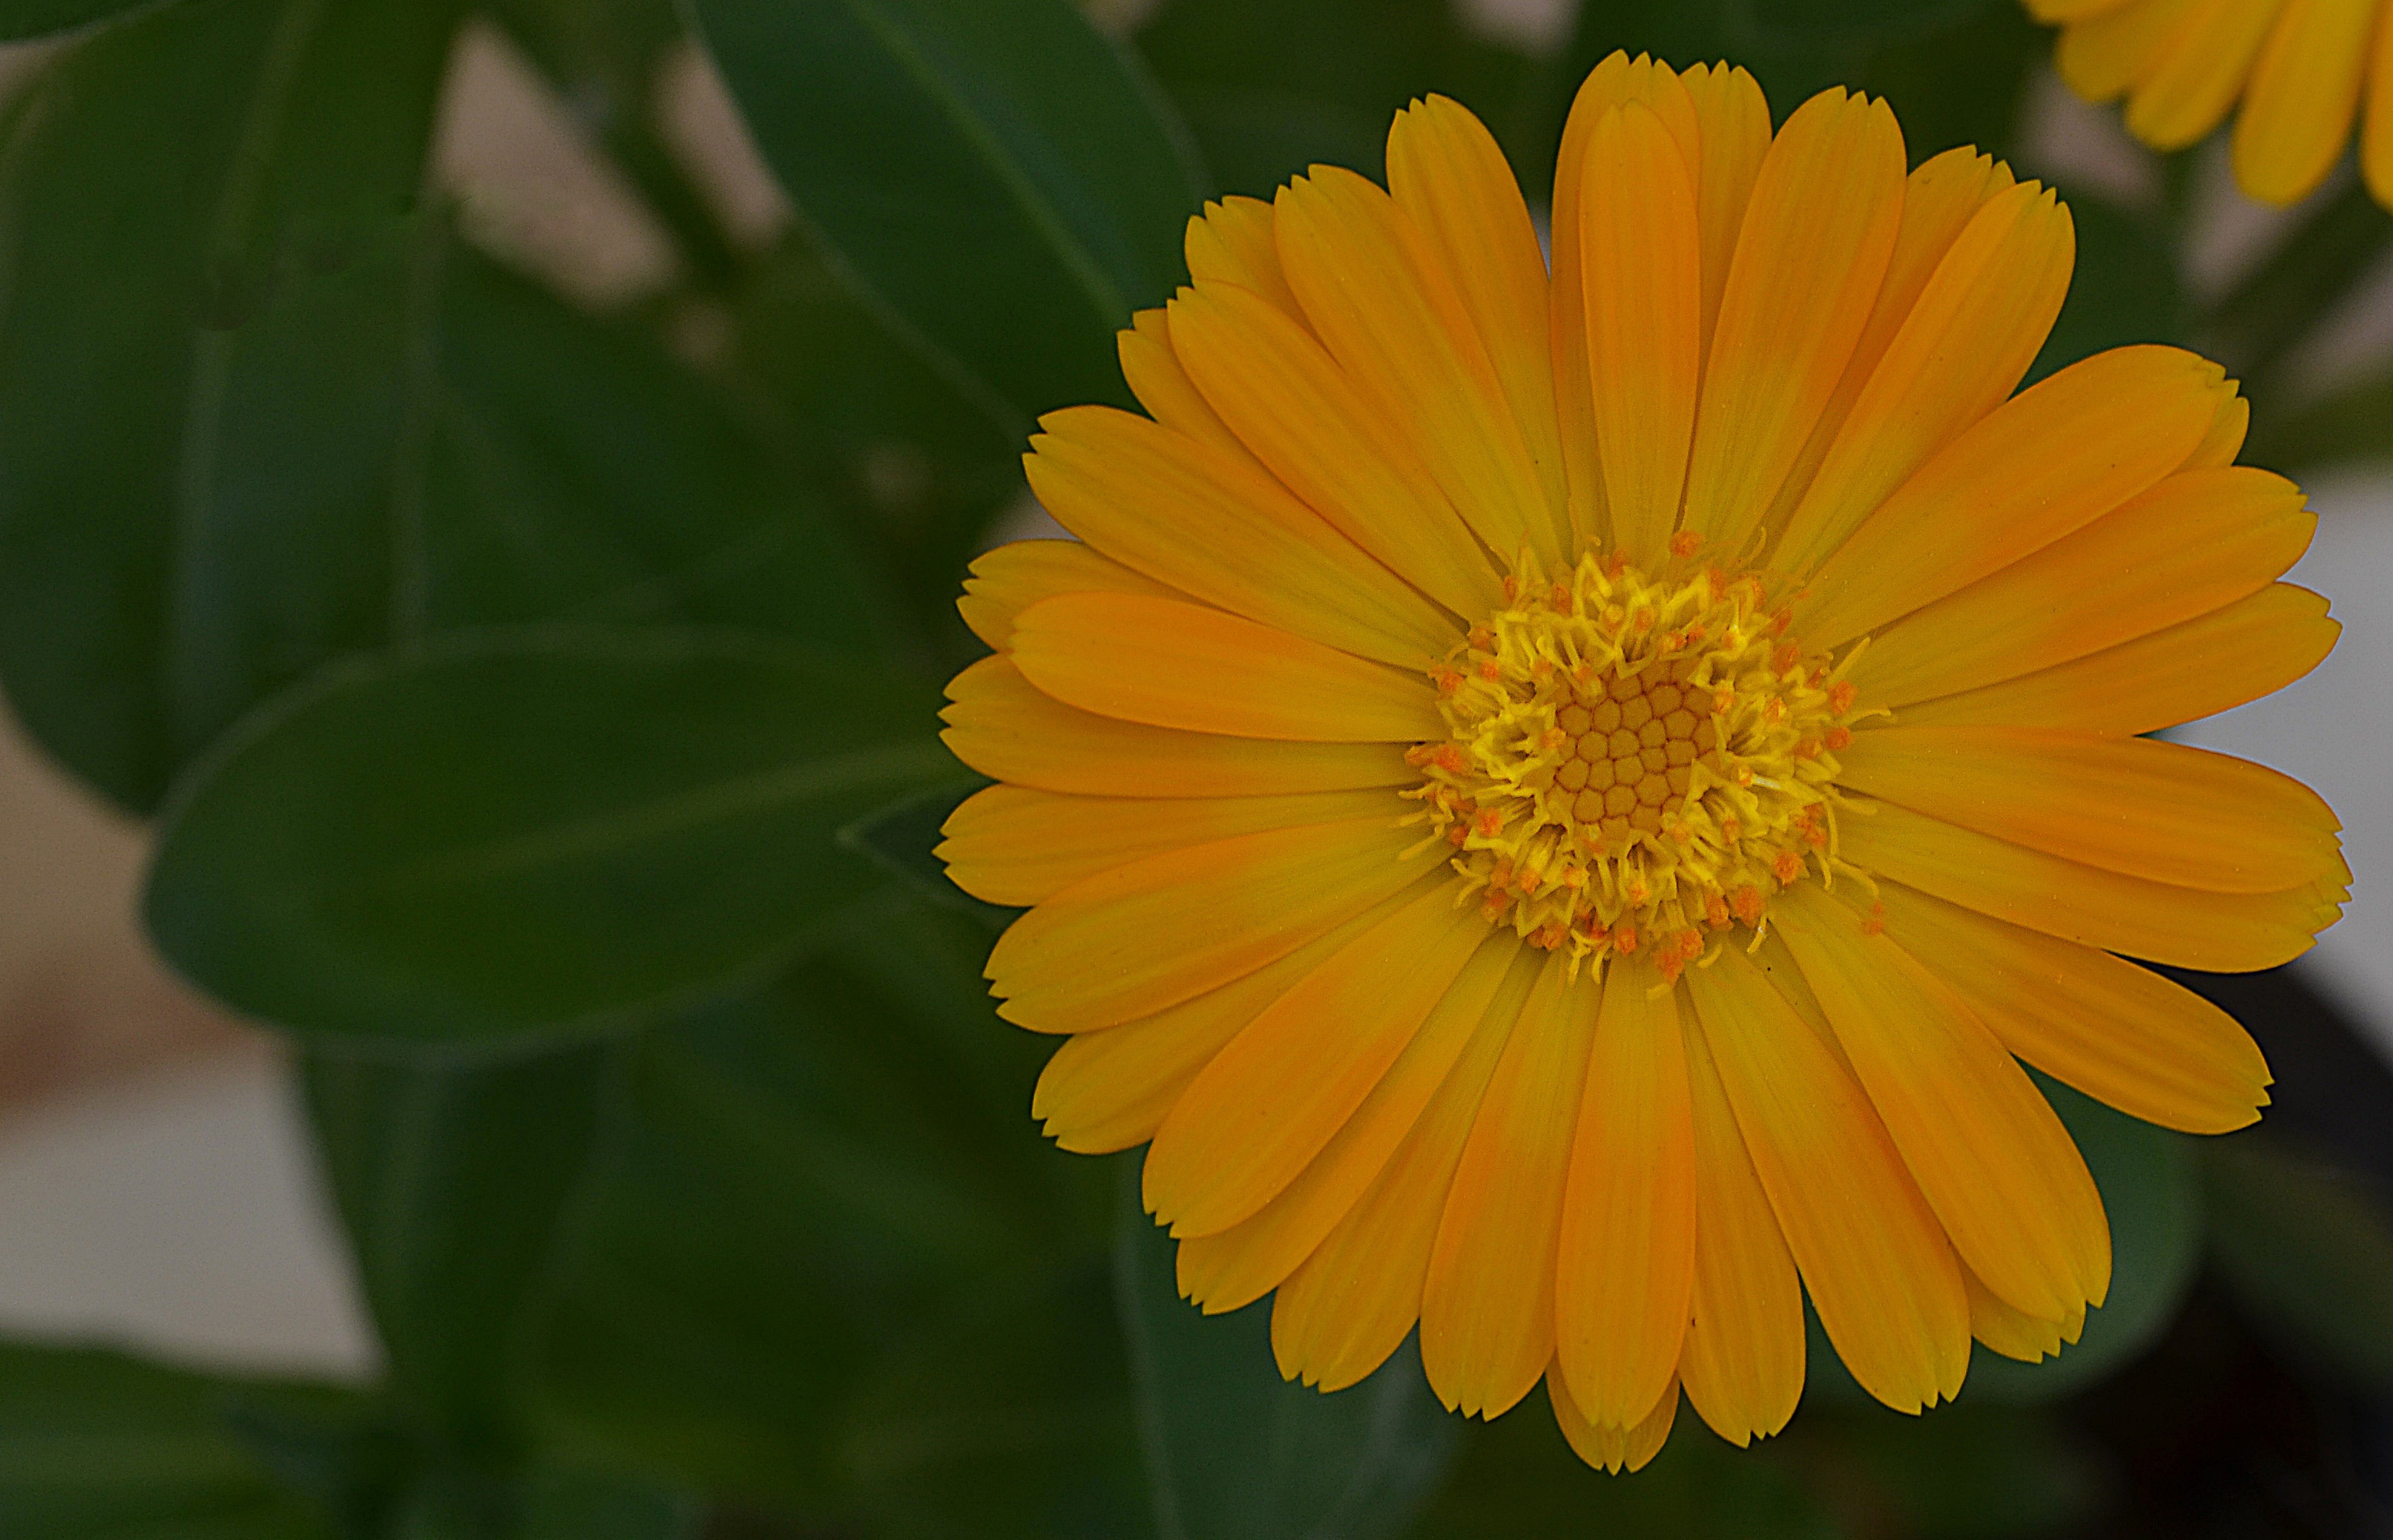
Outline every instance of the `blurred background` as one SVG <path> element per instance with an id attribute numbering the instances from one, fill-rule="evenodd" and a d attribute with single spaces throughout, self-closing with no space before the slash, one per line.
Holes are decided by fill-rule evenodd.
<path id="1" fill-rule="evenodd" d="M 2359 195 L 2348 165 L 2304 206 L 2266 210 L 2236 193 L 2218 142 L 2165 163 L 2060 86 L 2044 62 L 2050 42 L 2003 0 L 1933 5 L 1883 35 L 1799 18 L 1775 29 L 1767 0 L 1734 0 L 1780 116 L 1816 81 L 1845 80 L 1893 95 L 1915 158 L 1972 137 L 2063 189 L 2078 214 L 2082 260 L 2058 356 L 2147 336 L 2206 346 L 2243 372 L 2260 415 L 2247 460 L 2298 475 L 2322 516 L 2316 546 L 2290 578 L 2329 595 L 2346 629 L 2339 651 L 2299 685 L 2181 736 L 2280 767 L 2318 788 L 2343 816 L 2355 881 L 2346 920 L 2282 976 L 2204 983 L 2261 1038 L 2281 1080 L 2265 1151 L 2202 1172 L 2211 1237 L 2138 1341 L 2040 1392 L 1896 1427 L 1831 1390 L 1763 1460 L 1800 1473 L 1788 1487 L 1720 1477 L 1678 1448 L 1709 1436 L 1689 1425 L 1653 1474 L 1600 1493 L 1576 1487 L 1515 1533 L 1785 1533 L 1906 1535 L 2393 1533 L 2393 1243 L 2381 1220 L 2393 1178 L 2393 221 Z M 69 778 L 11 720 L 0 740 L 0 1335 L 24 1341 L 110 1344 L 194 1369 L 370 1384 L 382 1368 L 377 1335 L 315 1155 L 283 1041 L 213 1006 L 158 961 L 137 915 L 149 834 Z M 909 407 L 929 386 L 877 380 L 889 400 L 831 399 L 844 376 L 805 372 L 825 351 L 874 345 L 801 230 L 722 81 L 661 6 L 556 0 L 469 22 L 446 61 L 430 157 L 433 189 L 499 283 L 523 282 L 655 343 L 679 368 L 826 420 L 830 479 L 932 572 L 997 540 L 1050 528 L 1009 472 L 1011 451 Z M 1537 201 L 1567 89 L 1615 41 L 1667 48 L 1680 31 L 1636 7 L 1529 0 L 1089 0 L 1093 20 L 1134 49 L 1182 114 L 1223 187 L 1260 194 L 1313 157 L 1376 171 L 1387 115 L 1421 90 L 1454 93 L 1498 126 Z M 1413 1533 L 1471 1533 L 1472 1494 L 1508 1481 L 1503 1450 L 1482 1454 Z M 37 41 L 0 47 L 0 118 L 63 46 Z M 744 1509 L 707 1520 L 723 1535 L 823 1533 Z"/>

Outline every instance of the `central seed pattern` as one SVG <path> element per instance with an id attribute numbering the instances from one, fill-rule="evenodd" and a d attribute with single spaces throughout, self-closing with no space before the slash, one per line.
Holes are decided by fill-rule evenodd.
<path id="1" fill-rule="evenodd" d="M 1670 980 L 1709 946 L 1706 933 L 1763 924 L 1769 897 L 1811 870 L 1825 878 L 1836 870 L 1837 751 L 1848 745 L 1855 695 L 1839 664 L 1790 640 L 1786 610 L 1765 613 L 1763 581 L 1708 568 L 1654 576 L 1590 552 L 1563 581 L 1547 581 L 1531 556 L 1505 584 L 1507 603 L 1432 672 L 1449 737 L 1409 751 L 1425 782 L 1414 790 L 1434 836 L 1455 848 L 1454 865 L 1490 922 L 1509 924 L 1533 944 L 1585 959 L 1645 951 Z M 1680 536 L 1672 568 L 1688 568 L 1693 542 Z"/>

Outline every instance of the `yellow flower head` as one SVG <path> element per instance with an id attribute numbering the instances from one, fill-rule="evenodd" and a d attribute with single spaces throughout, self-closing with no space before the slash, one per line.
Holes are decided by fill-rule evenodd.
<path id="1" fill-rule="evenodd" d="M 2386 0 L 2025 0 L 2035 20 L 2062 27 L 2055 65 L 2067 85 L 2090 102 L 2127 97 L 2126 124 L 2136 137 L 2160 151 L 2181 150 L 2206 137 L 2242 101 L 2232 149 L 2237 181 L 2250 196 L 2276 204 L 2292 204 L 2316 189 L 2341 154 L 2368 85 L 2360 161 L 2368 187 L 2379 202 L 2393 208 L 2393 27 Z"/>
<path id="2" fill-rule="evenodd" d="M 2120 348 L 2013 395 L 2060 307 L 2073 259 L 2071 218 L 2050 193 L 1967 150 L 1914 170 L 1885 104 L 1824 92 L 1778 131 L 1746 72 L 1612 58 L 1580 91 L 1560 153 L 1550 270 L 1510 168 L 1478 121 L 1440 98 L 1398 115 L 1386 189 L 1333 167 L 1191 221 L 1188 289 L 1121 336 L 1124 371 L 1147 416 L 1088 406 L 1049 415 L 1027 464 L 1037 495 L 1080 541 L 1014 543 L 976 562 L 961 608 L 995 651 L 951 684 L 948 742 L 998 784 L 957 810 L 941 853 L 962 888 L 1028 911 L 989 959 L 1008 1019 L 1062 1035 L 1034 1107 L 1066 1149 L 1108 1152 L 1145 1142 L 1144 1198 L 1178 1239 L 1182 1287 L 1210 1311 L 1275 1295 L 1273 1338 L 1282 1371 L 1331 1390 L 1361 1380 L 1417 1329 L 1429 1380 L 1448 1406 L 1494 1416 L 1545 1381 L 1566 1434 L 1590 1463 L 1636 1467 L 1660 1446 L 1680 1398 L 1737 1443 L 1784 1426 L 1804 1381 L 1803 1289 L 1853 1376 L 1888 1404 L 1915 1411 L 1959 1390 L 1973 1338 L 2031 1361 L 2073 1340 L 2110 1282 L 2107 1220 L 2081 1156 L 2019 1060 L 2142 1118 L 2207 1132 L 2252 1122 L 2269 1076 L 2232 1020 L 2126 957 L 2216 971 L 2269 968 L 2306 950 L 2346 896 L 2335 819 L 2312 793 L 2256 765 L 2137 736 L 2253 699 L 2312 668 L 2337 632 L 2316 595 L 2278 581 L 2313 528 L 2297 488 L 2234 462 L 2247 411 L 2217 366 L 2166 346 Z"/>

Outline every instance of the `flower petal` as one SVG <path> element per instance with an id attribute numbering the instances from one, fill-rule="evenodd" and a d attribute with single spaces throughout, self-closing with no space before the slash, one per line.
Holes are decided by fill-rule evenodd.
<path id="1" fill-rule="evenodd" d="M 1272 795 L 1411 785 L 1420 777 L 1392 744 L 1296 743 L 1176 731 L 1125 722 L 1065 705 L 1030 685 L 1008 656 L 982 659 L 949 682 L 942 738 L 961 762 L 994 779 L 1060 792 L 1098 796 L 1218 797 Z"/>
<path id="2" fill-rule="evenodd" d="M 987 970 L 1004 1017 L 1046 1030 L 1079 1031 L 1149 1015 L 1259 969 L 1440 868 L 1434 854 L 1417 848 L 1419 832 L 1383 816 L 1332 824 L 1264 831 L 1152 855 L 1104 872 L 1065 890 L 1015 920 L 993 947 Z"/>
<path id="3" fill-rule="evenodd" d="M 1118 354 L 1128 385 L 1154 421 L 1258 471 L 1262 469 L 1187 376 L 1171 344 L 1168 311 L 1161 307 L 1136 311 L 1132 328 L 1118 333 Z"/>
<path id="4" fill-rule="evenodd" d="M 1044 599 L 1066 593 L 1116 592 L 1179 598 L 1178 591 L 1154 581 L 1075 540 L 1036 539 L 1013 542 L 986 553 L 973 561 L 956 608 L 978 638 L 1001 653 L 1010 646 L 1014 619 L 1024 609 Z"/>
<path id="5" fill-rule="evenodd" d="M 2351 129 L 2372 38 L 2384 7 L 2375 0 L 2286 0 L 2284 10 L 2265 41 L 2242 100 L 2233 145 L 2233 162 L 2239 184 L 2251 196 L 2280 206 L 2294 203 L 2316 189 L 2341 154 Z"/>
<path id="6" fill-rule="evenodd" d="M 1204 215 L 1190 219 L 1183 244 L 1192 282 L 1231 284 L 1259 296 L 1290 319 L 1302 322 L 1301 311 L 1281 268 L 1275 230 L 1275 212 L 1272 202 L 1246 196 L 1233 196 L 1207 204 Z"/>
<path id="7" fill-rule="evenodd" d="M 1211 607 L 1146 595 L 1092 593 L 1062 595 L 1037 604 L 1017 617 L 1011 646 L 1015 664 L 1034 685 L 1067 704 L 1118 719 L 1193 731 L 1297 741 L 1415 743 L 1442 737 L 1445 731 L 1430 681 Z"/>
<path id="8" fill-rule="evenodd" d="M 1511 1407 L 1535 1386 L 1554 1355 L 1556 1258 L 1562 1205 L 1597 1012 L 1600 989 L 1590 980 L 1573 985 L 1565 958 L 1550 955 L 1487 1088 L 1445 1201 L 1422 1291 L 1419 1349 L 1431 1385 L 1449 1409 L 1492 1417 Z"/>
<path id="9" fill-rule="evenodd" d="M 2125 120 L 2130 132 L 2154 149 L 2171 152 L 2187 148 L 2207 136 L 2225 117 L 2243 90 L 2261 44 L 2279 11 L 2282 0 L 2194 0 L 2184 10 L 2177 33 L 2154 52 L 2130 96 Z"/>
<path id="10" fill-rule="evenodd" d="M 1675 1377 L 1691 1305 L 1696 1234 L 1693 1142 L 1685 1057 L 1675 994 L 1647 964 L 1615 959 L 1605 977 L 1562 1208 L 1556 1282 L 1556 1357 L 1576 1403 L 1598 1425 L 1634 1427 Z"/>
<path id="11" fill-rule="evenodd" d="M 1886 103 L 1831 88 L 1804 104 L 1781 128 L 1759 170 L 1735 247 L 1706 363 L 1687 473 L 1683 527 L 1722 555 L 1742 552 L 1796 462 L 1837 386 L 1878 296 L 1901 224 L 1906 165 L 1901 131 Z"/>
<path id="12" fill-rule="evenodd" d="M 1679 76 L 1694 111 L 1700 152 L 1695 158 L 1696 201 L 1702 249 L 1701 346 L 1708 357 L 1735 253 L 1758 178 L 1773 142 L 1770 109 L 1760 86 L 1744 68 L 1723 65 L 1693 65 Z"/>
<path id="13" fill-rule="evenodd" d="M 2151 73 L 2167 48 L 2186 34 L 2185 18 L 2210 0 L 2141 0 L 2105 8 L 2068 26 L 2057 46 L 2054 62 L 2057 72 L 2073 90 L 2088 101 L 2102 102 L 2121 95 Z"/>
<path id="14" fill-rule="evenodd" d="M 2260 1050 L 2239 1023 L 2203 998 L 2151 971 L 2101 951 L 2025 929 L 1946 903 L 1896 882 L 1880 882 L 1888 932 L 1918 955 L 1929 956 L 2009 1051 L 2055 1078 L 2134 1116 L 2183 1131 L 2216 1134 L 2249 1125 L 2258 1117 L 2272 1080 Z"/>
<path id="15" fill-rule="evenodd" d="M 1572 1449 L 1588 1464 L 1613 1475 L 1642 1468 L 1663 1446 L 1674 1422 L 1680 1398 L 1676 1377 L 1650 1410 L 1631 1426 L 1603 1425 L 1590 1420 L 1571 1397 L 1558 1359 L 1546 1377 L 1556 1421 Z"/>
<path id="16" fill-rule="evenodd" d="M 2277 966 L 2310 949 L 2316 933 L 2338 918 L 2347 879 L 2322 881 L 2282 892 L 2252 894 L 2213 893 L 2168 885 L 2087 866 L 1955 827 L 1890 803 L 1874 803 L 1869 815 L 1848 816 L 1838 823 L 1842 855 L 1878 876 L 1912 885 L 1948 901 L 2061 938 L 2152 961 L 2207 971 L 2243 972 Z"/>

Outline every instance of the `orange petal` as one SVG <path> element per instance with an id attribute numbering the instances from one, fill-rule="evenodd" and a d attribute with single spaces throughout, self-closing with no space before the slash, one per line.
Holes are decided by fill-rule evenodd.
<path id="1" fill-rule="evenodd" d="M 1456 882 L 1431 886 L 1400 911 L 1331 958 L 1261 1014 L 1200 1073 L 1160 1129 L 1144 1163 L 1143 1187 L 1147 1208 L 1179 1238 L 1215 1234 L 1250 1217 L 1286 1188 L 1318 1155 L 1391 1070 L 1489 934 L 1487 923 L 1457 901 Z"/>
<path id="2" fill-rule="evenodd" d="M 2347 893 L 2341 878 L 2272 894 L 2221 894 L 2167 885 L 2088 866 L 1958 828 L 1890 803 L 1876 803 L 1872 814 L 1839 820 L 1842 855 L 1875 874 L 1917 887 L 1939 897 L 2058 937 L 2145 959 L 2204 971 L 2243 972 L 2277 966 L 2309 949 L 2316 933 L 2335 920 Z"/>
<path id="3" fill-rule="evenodd" d="M 988 786 L 963 802 L 946 820 L 935 854 L 961 889 L 990 903 L 1018 907 L 1038 904 L 1075 882 L 1147 855 L 1261 830 L 1347 820 L 1399 806 L 1387 789 L 1272 797 L 1203 798 L 1078 797 L 1015 785 Z"/>
<path id="4" fill-rule="evenodd" d="M 943 739 L 961 762 L 994 779 L 1061 792 L 1098 796 L 1221 797 L 1288 794 L 1416 784 L 1420 777 L 1393 744 L 1294 743 L 1176 731 L 1129 723 L 1066 706 L 1031 685 L 1008 656 L 983 659 L 949 681 Z"/>
<path id="5" fill-rule="evenodd" d="M 991 647 L 1002 651 L 1009 646 L 1015 616 L 1029 606 L 1060 594 L 1104 591 L 1180 597 L 1176 591 L 1139 574 L 1076 540 L 1036 539 L 1013 542 L 984 554 L 972 562 L 957 608 L 970 629 Z"/>
<path id="6" fill-rule="evenodd" d="M 2088 101 L 2101 102 L 2121 95 L 2153 72 L 2165 51 L 2189 33 L 2186 20 L 2211 0 L 2140 0 L 2106 8 L 2066 28 L 2055 52 L 2055 70 L 2071 88 Z"/>
<path id="7" fill-rule="evenodd" d="M 2131 133 L 2154 149 L 2170 151 L 2185 149 L 2203 138 L 2224 119 L 2249 78 L 2256 54 L 2280 8 L 2281 0 L 2194 0 L 2185 10 L 2176 33 L 2155 51 L 2130 95 L 2125 122 Z"/>
<path id="8" fill-rule="evenodd" d="M 2178 348 L 2141 346 L 2111 349 L 2060 371 L 1997 408 L 1943 448 L 1888 499 L 1824 564 L 1796 608 L 1797 633 L 1813 647 L 1835 646 L 1954 592 L 2073 531 L 2147 489 L 2184 464 L 2207 435 L 2229 387 L 2218 366 Z"/>
<path id="9" fill-rule="evenodd" d="M 1012 642 L 1014 663 L 1033 685 L 1065 703 L 1112 717 L 1158 726 L 1264 738 L 1337 742 L 1419 742 L 1445 736 L 1428 678 L 1390 668 L 1225 612 L 1176 600 L 1134 594 L 1089 593 L 1046 599 L 1017 616 Z"/>
<path id="10" fill-rule="evenodd" d="M 2177 744 L 2025 728 L 1981 726 L 1876 729 L 1858 733 L 1840 758 L 1839 782 L 1951 823 L 2036 850 L 2157 881 L 2225 893 L 2271 893 L 2340 874 L 2339 821 L 2316 793 L 2286 776 L 2240 759 Z"/>
<path id="11" fill-rule="evenodd" d="M 1958 1392 L 1968 1361 L 1968 1309 L 1958 1264 L 1944 1233 L 1904 1168 L 1881 1121 L 1812 1025 L 1738 947 L 1727 947 L 1709 967 L 1689 970 L 1684 982 L 1753 1166 L 1831 1342 L 1863 1388 L 1891 1407 L 1912 1413 Z"/>
<path id="12" fill-rule="evenodd" d="M 1259 470 L 1261 468 L 1190 381 L 1171 346 L 1167 310 L 1159 307 L 1135 312 L 1132 328 L 1118 333 L 1118 355 L 1128 385 L 1154 421 Z"/>
<path id="13" fill-rule="evenodd" d="M 2099 950 L 2039 933 L 1936 899 L 1896 882 L 1879 884 L 1888 932 L 1916 955 L 1929 957 L 2010 1052 L 2056 1078 L 2131 1116 L 2191 1133 L 2222 1133 L 2256 1121 L 2271 1078 L 2261 1051 L 2239 1024 L 2211 1002 L 2156 973 Z"/>
<path id="14" fill-rule="evenodd" d="M 2207 615 L 2033 673 L 1903 709 L 1905 725 L 1997 724 L 2043 726 L 2120 736 L 2146 733 L 2217 713 L 2273 692 L 2309 672 L 2333 648 L 2341 626 L 2327 616 L 2327 600 L 2307 590 L 2282 581 Z"/>
<path id="15" fill-rule="evenodd" d="M 2361 134 L 2360 158 L 2364 182 L 2380 205 L 2393 206 L 2393 27 L 2380 24 L 2369 51 L 2367 108 Z"/>
<path id="16" fill-rule="evenodd" d="M 2280 206 L 2294 203 L 2316 189 L 2342 153 L 2358 104 L 2372 33 L 2384 8 L 2378 0 L 2287 0 L 2283 11 L 2263 45 L 2243 100 L 2233 143 L 2233 162 L 2239 184 L 2251 196 Z"/>
<path id="17" fill-rule="evenodd" d="M 1588 1464 L 1614 1475 L 1641 1469 L 1660 1451 L 1674 1422 L 1680 1397 L 1676 1377 L 1651 1409 L 1629 1427 L 1594 1423 L 1573 1400 L 1557 1361 L 1546 1377 L 1557 1423 L 1573 1450 Z"/>
<path id="18" fill-rule="evenodd" d="M 2082 1306 L 2062 1320 L 2048 1320 L 2024 1312 L 2004 1300 L 1965 1267 L 1972 1336 L 1998 1353 L 2022 1362 L 2036 1363 L 2058 1354 L 2064 1343 L 2073 1343 L 2082 1336 L 2084 1311 Z"/>
<path id="19" fill-rule="evenodd" d="M 1685 158 L 1660 116 L 1640 102 L 1607 111 L 1589 136 L 1579 206 L 1584 310 L 1593 418 L 1614 544 L 1643 567 L 1658 565 L 1673 529 L 1684 482 L 1697 397 L 1700 336 L 1700 238 L 1693 182 Z"/>
<path id="20" fill-rule="evenodd" d="M 1431 1385 L 1449 1409 L 1492 1417 L 1511 1407 L 1533 1388 L 1554 1354 L 1556 1259 L 1562 1204 L 1601 991 L 1594 980 L 1571 981 L 1564 958 L 1549 957 L 1485 1093 L 1446 1199 L 1423 1288 L 1419 1348 Z"/>
<path id="21" fill-rule="evenodd" d="M 992 950 L 987 970 L 1004 1017 L 1048 1030 L 1079 1031 L 1149 1015 L 1261 968 L 1439 868 L 1435 855 L 1416 848 L 1419 831 L 1378 816 L 1341 823 L 1260 832 L 1142 858 L 1075 884 L 1015 920 Z"/>
<path id="22" fill-rule="evenodd" d="M 1597 1424 L 1634 1427 L 1674 1377 L 1691 1306 L 1696 1233 L 1693 1147 L 1685 1058 L 1675 997 L 1648 965 L 1615 960 L 1605 978 L 1562 1209 L 1556 1283 L 1556 1354 L 1576 1403 Z"/>
<path id="23" fill-rule="evenodd" d="M 1904 196 L 1905 157 L 1900 130 L 1887 104 L 1831 88 L 1799 108 L 1778 133 L 1760 169 L 1735 247 L 1706 366 L 1687 474 L 1684 526 L 1715 552 L 1741 553 L 1796 462 L 1834 392 L 1875 306 L 1896 240 Z"/>
<path id="24" fill-rule="evenodd" d="M 1383 1169 L 1320 1246 L 1278 1290 L 1272 1317 L 1274 1350 L 1283 1375 L 1335 1391 L 1359 1382 L 1379 1367 L 1415 1327 L 1442 1215 L 1484 1098 L 1535 982 L 1545 972 L 1547 955 L 1520 946 L 1492 1003 L 1484 1013 L 1458 1061 Z"/>
<path id="25" fill-rule="evenodd" d="M 1289 318 L 1301 321 L 1301 311 L 1281 268 L 1275 232 L 1274 204 L 1252 197 L 1234 196 L 1206 205 L 1205 215 L 1189 220 L 1183 246 L 1192 282 L 1230 284 L 1257 294 Z"/>
<path id="26" fill-rule="evenodd" d="M 1758 178 L 1772 143 L 1772 121 L 1766 98 L 1753 76 L 1742 68 L 1693 65 L 1679 76 L 1694 111 L 1700 152 L 1695 161 L 1697 211 L 1702 250 L 1702 349 L 1708 356 L 1736 248 Z"/>
<path id="27" fill-rule="evenodd" d="M 1102 407 L 1080 407 L 1048 414 L 1025 463 L 1029 484 L 1048 513 L 1101 552 L 1153 579 L 1249 619 L 1366 657 L 1409 667 L 1445 655 L 1460 629 L 1428 599 L 1343 536 L 1251 464 L 1135 415 Z"/>

